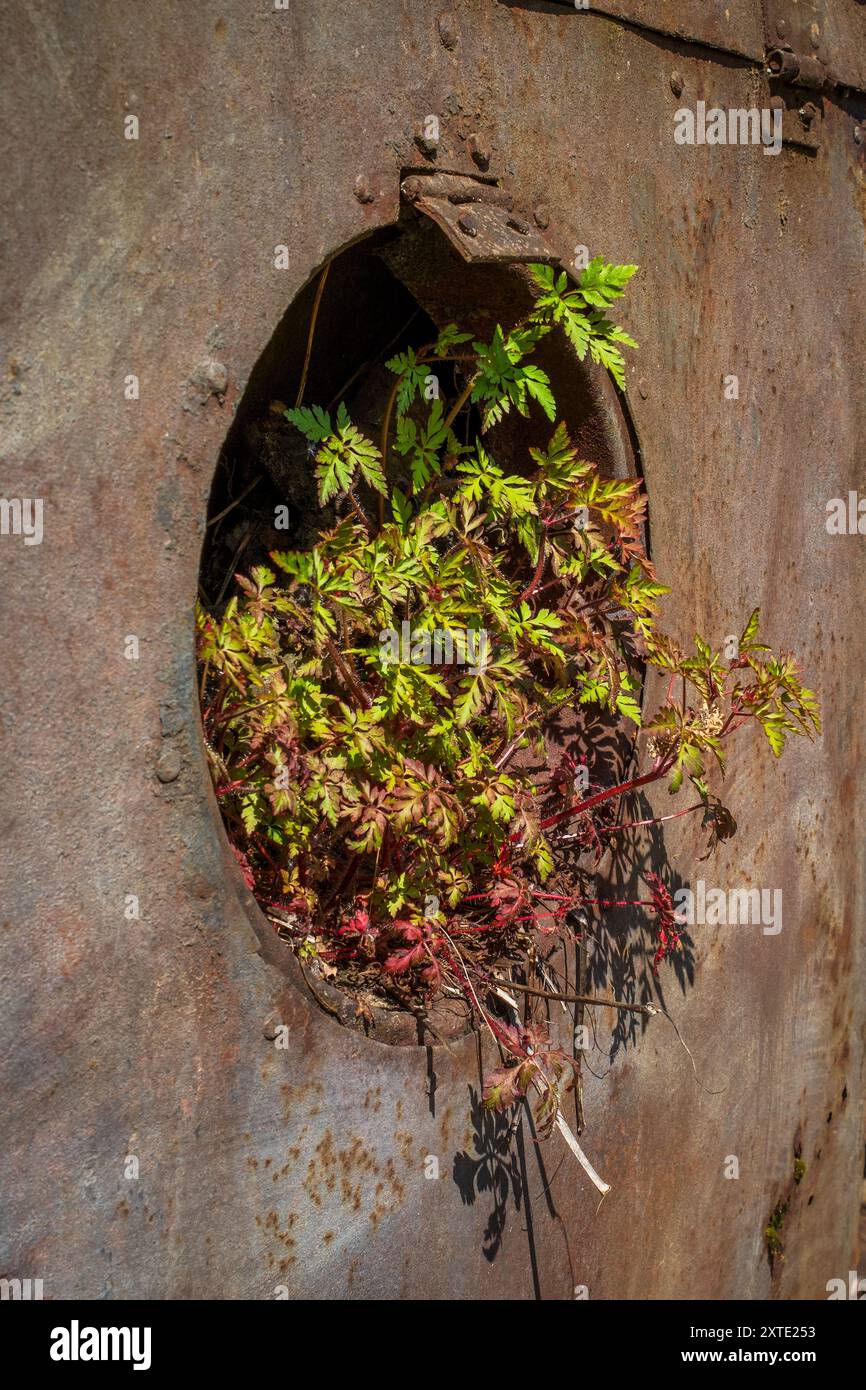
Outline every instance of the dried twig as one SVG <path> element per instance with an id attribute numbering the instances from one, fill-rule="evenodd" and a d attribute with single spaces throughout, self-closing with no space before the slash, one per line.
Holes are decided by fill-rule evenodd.
<path id="1" fill-rule="evenodd" d="M 253 490 L 261 480 L 264 475 L 260 473 L 231 503 L 206 522 L 206 529 L 215 525 L 239 505 Z"/>
<path id="2" fill-rule="evenodd" d="M 317 288 L 312 311 L 307 341 L 305 358 L 295 403 L 296 410 L 302 404 L 311 355 L 317 318 L 323 293 L 330 267 L 330 260 L 323 267 Z"/>
<path id="3" fill-rule="evenodd" d="M 653 1016 L 664 1011 L 647 1004 L 633 1004 L 590 996 L 539 990 L 510 980 L 501 982 L 497 981 L 521 992 L 547 1000 L 581 1004 L 596 1005 Z"/>

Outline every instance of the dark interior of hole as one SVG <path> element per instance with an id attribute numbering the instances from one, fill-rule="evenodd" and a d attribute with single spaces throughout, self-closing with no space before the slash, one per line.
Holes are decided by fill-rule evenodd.
<path id="1" fill-rule="evenodd" d="M 344 398 L 354 423 L 377 441 L 384 406 L 395 377 L 383 365 L 396 351 L 428 343 L 450 321 L 488 341 L 497 323 L 510 328 L 530 306 L 530 292 L 525 267 L 465 264 L 431 221 L 408 209 L 398 226 L 378 233 L 333 258 L 321 299 L 303 400 L 332 410 Z M 281 412 L 296 401 L 318 282 L 317 274 L 290 306 L 256 365 L 225 442 L 212 487 L 200 575 L 202 601 L 217 612 L 231 594 L 231 574 L 264 562 L 272 549 L 308 549 L 326 521 L 316 503 L 311 449 Z M 634 470 L 625 419 L 604 372 L 579 364 L 559 332 L 541 341 L 534 358 L 550 374 L 561 418 L 566 419 L 579 451 L 612 476 L 624 477 Z M 544 444 L 552 430 L 535 409 L 528 421 L 513 412 L 485 437 L 485 448 L 511 471 L 524 471 L 529 464 L 528 447 Z M 443 396 L 451 399 L 462 383 L 452 368 L 436 367 Z M 276 508 L 288 506 L 288 529 L 275 528 Z M 459 424 L 464 437 L 477 432 L 478 421 L 470 417 Z"/>

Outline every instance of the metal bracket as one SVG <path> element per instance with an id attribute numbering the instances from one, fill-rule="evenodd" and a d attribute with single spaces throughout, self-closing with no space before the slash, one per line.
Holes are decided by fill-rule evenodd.
<path id="1" fill-rule="evenodd" d="M 823 127 L 823 112 L 821 99 L 811 100 L 802 91 L 790 86 L 779 85 L 771 101 L 771 108 L 782 110 L 782 144 L 816 151 L 820 146 Z"/>
<path id="2" fill-rule="evenodd" d="M 498 262 L 503 263 L 541 262 L 559 264 L 561 258 L 551 247 L 539 229 L 528 216 L 514 210 L 513 199 L 494 184 L 479 182 L 464 175 L 437 173 L 433 174 L 411 174 L 402 181 L 401 190 L 406 200 L 436 223 L 464 260 L 470 263 Z"/>

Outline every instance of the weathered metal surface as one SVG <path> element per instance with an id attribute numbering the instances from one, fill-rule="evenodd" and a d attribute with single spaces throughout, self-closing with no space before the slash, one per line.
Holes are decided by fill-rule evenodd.
<path id="1" fill-rule="evenodd" d="M 528 220 L 490 202 L 469 207 L 455 206 L 446 199 L 421 196 L 415 201 L 416 207 L 431 218 L 446 235 L 465 260 L 471 263 L 554 261 L 559 259 Z"/>
<path id="2" fill-rule="evenodd" d="M 824 530 L 825 501 L 859 487 L 866 409 L 861 378 L 866 182 L 853 112 L 828 99 L 818 151 L 677 146 L 673 110 L 700 98 L 738 109 L 768 97 L 754 68 L 690 49 L 675 53 L 685 95 L 671 93 L 672 48 L 627 25 L 576 22 L 566 10 L 461 0 L 442 6 L 328 0 L 278 11 L 238 0 L 205 0 L 180 18 L 176 5 L 38 5 L 3 10 L 3 186 L 10 211 L 4 276 L 3 495 L 45 497 L 44 543 L 3 536 L 4 899 L 2 935 L 3 1274 L 44 1279 L 46 1296 L 274 1297 L 275 1288 L 315 1297 L 570 1297 L 576 1284 L 598 1297 L 823 1296 L 827 1280 L 854 1268 L 864 1116 L 863 845 L 851 828 L 863 822 L 863 541 Z M 603 1205 L 556 1145 L 538 1148 L 525 1126 L 509 1149 L 498 1124 L 469 1110 L 481 1073 L 474 1035 L 445 1049 L 383 1046 L 341 1027 L 303 995 L 290 961 L 245 898 L 226 848 L 199 742 L 190 618 L 209 486 L 234 405 L 284 311 L 328 255 L 396 217 L 401 171 L 418 166 L 417 126 L 433 111 L 456 154 L 479 128 L 491 139 L 491 167 L 522 207 L 545 207 L 548 240 L 568 260 L 577 244 L 641 265 L 625 320 L 642 345 L 629 390 L 650 493 L 653 554 L 673 592 L 667 626 L 722 638 L 755 601 L 765 605 L 769 638 L 795 648 L 822 695 L 827 732 L 776 765 L 756 741 L 728 788 L 740 835 L 706 865 L 691 832 L 672 828 L 669 857 L 684 878 L 783 887 L 784 931 L 696 928 L 693 967 L 663 993 L 692 1050 L 703 1086 L 663 1018 L 633 1039 L 602 1019 L 586 1085 L 586 1149 L 613 1189 Z M 786 1263 L 770 1274 L 762 1234 L 770 1211 L 789 1190 L 795 1148 L 808 1165 L 785 1222 Z M 623 927 L 595 967 L 616 988 L 652 988 L 644 957 L 627 953 Z M 124 140 L 124 114 L 140 116 L 139 140 Z M 722 377 L 738 375 L 739 399 L 725 399 Z M 739 1179 L 723 1178 L 727 1155 L 739 1157 Z M 123 657 L 128 635 L 139 636 L 139 660 Z M 124 399 L 127 376 L 139 377 L 139 399 Z M 288 247 L 288 269 L 275 268 L 275 246 Z"/>
<path id="3" fill-rule="evenodd" d="M 763 37 L 760 8 L 754 0 L 587 0 L 586 4 L 572 0 L 554 0 L 579 16 L 601 15 L 622 20 L 656 33 L 752 58 L 761 58 L 763 54 Z"/>
<path id="4" fill-rule="evenodd" d="M 797 60 L 797 71 L 808 86 L 845 85 L 866 92 L 866 13 L 860 0 L 677 0 L 592 0 L 584 6 L 571 0 L 553 0 L 578 16 L 600 15 L 625 21 L 654 33 L 702 45 L 761 62 L 767 55 L 787 49 Z"/>

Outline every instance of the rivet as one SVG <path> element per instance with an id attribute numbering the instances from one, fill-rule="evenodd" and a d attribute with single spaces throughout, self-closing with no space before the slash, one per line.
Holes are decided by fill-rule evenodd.
<path id="1" fill-rule="evenodd" d="M 478 232 L 478 222 L 474 215 L 470 213 L 463 213 L 458 220 L 458 226 L 465 235 L 474 238 Z"/>
<path id="2" fill-rule="evenodd" d="M 670 81 L 670 86 L 673 93 L 678 99 L 681 96 L 685 86 L 684 80 L 681 74 L 676 70 L 671 74 Z"/>
<path id="3" fill-rule="evenodd" d="M 649 392 L 648 384 L 645 378 L 640 378 L 638 385 L 638 389 L 640 397 L 645 400 L 647 399 Z"/>
<path id="4" fill-rule="evenodd" d="M 476 165 L 483 170 L 487 170 L 490 164 L 491 152 L 488 142 L 481 136 L 476 133 L 470 135 L 467 142 L 471 157 Z"/>
<path id="5" fill-rule="evenodd" d="M 534 219 L 537 226 L 544 231 L 549 225 L 550 221 L 550 216 L 548 207 L 542 204 L 535 208 L 534 213 Z"/>
<path id="6" fill-rule="evenodd" d="M 438 18 L 437 23 L 440 39 L 444 47 L 449 50 L 455 48 L 458 38 L 458 29 L 454 15 L 449 12 L 443 12 Z"/>
<path id="7" fill-rule="evenodd" d="M 195 384 L 205 389 L 212 394 L 223 395 L 227 389 L 228 375 L 226 367 L 220 362 L 211 358 L 207 358 L 198 365 L 193 375 L 193 380 Z"/>
<path id="8" fill-rule="evenodd" d="M 779 38 L 784 39 L 787 34 L 787 23 L 785 19 L 780 17 L 776 22 L 776 31 Z"/>
<path id="9" fill-rule="evenodd" d="M 820 46 L 821 40 L 821 33 L 819 23 L 813 22 L 810 27 L 810 40 L 813 48 L 817 50 Z"/>
<path id="10" fill-rule="evenodd" d="M 863 138 L 863 132 L 861 126 L 854 126 L 853 137 L 856 144 L 861 145 Z"/>
<path id="11" fill-rule="evenodd" d="M 354 187 L 354 194 L 357 200 L 363 204 L 368 204 L 374 201 L 374 195 L 370 187 L 367 177 L 360 173 L 355 180 Z"/>
<path id="12" fill-rule="evenodd" d="M 161 753 L 156 765 L 156 774 L 161 783 L 170 783 L 178 778 L 181 768 L 181 759 L 179 751 L 173 746 L 167 746 Z"/>

